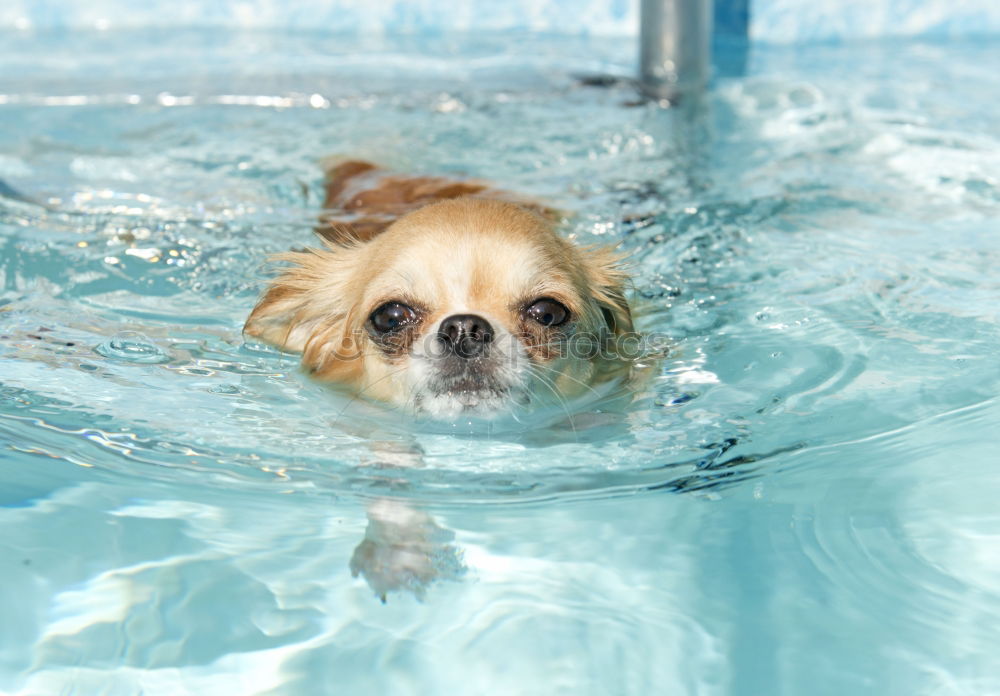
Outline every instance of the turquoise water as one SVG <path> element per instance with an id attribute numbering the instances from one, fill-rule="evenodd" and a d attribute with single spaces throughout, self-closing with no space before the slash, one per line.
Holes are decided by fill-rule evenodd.
<path id="1" fill-rule="evenodd" d="M 1000 275 L 1000 152 L 998 43 L 886 43 L 752 51 L 744 75 L 723 75 L 704 104 L 678 111 L 637 104 L 629 86 L 586 87 L 575 73 L 629 72 L 634 46 L 624 43 L 507 36 L 356 41 L 321 35 L 9 35 L 0 52 L 0 177 L 10 189 L 0 200 L 0 694 L 986 694 L 1000 692 L 1000 454 Z M 461 422 L 432 427 L 313 385 L 297 371 L 295 358 L 243 339 L 239 330 L 263 283 L 267 254 L 306 243 L 319 201 L 317 160 L 334 152 L 369 157 L 406 171 L 468 174 L 548 198 L 576 215 L 566 230 L 584 241 L 618 242 L 630 253 L 640 327 L 672 343 L 650 383 L 531 427 L 491 432 Z M 367 527 L 366 507 L 389 496 L 433 518 L 439 580 L 380 600 L 348 564 Z"/>

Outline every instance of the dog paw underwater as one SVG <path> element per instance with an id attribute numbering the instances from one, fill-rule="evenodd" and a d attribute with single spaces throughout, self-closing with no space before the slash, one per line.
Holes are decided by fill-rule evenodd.
<path id="1" fill-rule="evenodd" d="M 618 340 L 632 331 L 632 317 L 625 295 L 627 276 L 617 255 L 610 249 L 579 246 L 559 236 L 551 209 L 478 183 L 435 178 L 395 176 L 367 163 L 349 160 L 328 170 L 321 246 L 278 255 L 288 266 L 274 279 L 246 322 L 244 333 L 301 356 L 302 365 L 313 378 L 345 388 L 354 394 L 435 419 L 489 418 L 552 401 L 563 403 L 629 372 L 629 363 L 617 350 Z"/>

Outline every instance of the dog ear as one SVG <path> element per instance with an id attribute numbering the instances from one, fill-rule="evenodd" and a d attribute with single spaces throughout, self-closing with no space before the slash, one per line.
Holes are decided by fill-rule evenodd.
<path id="1" fill-rule="evenodd" d="M 274 279 L 247 319 L 243 332 L 288 352 L 311 353 L 316 360 L 329 350 L 331 342 L 342 343 L 347 336 L 347 325 L 350 312 L 348 286 L 355 247 L 332 247 L 327 249 L 309 249 L 278 254 L 272 259 L 290 264 Z"/>
<path id="2" fill-rule="evenodd" d="M 625 294 L 629 281 L 629 275 L 625 270 L 622 258 L 619 254 L 607 247 L 587 247 L 582 249 L 584 266 L 586 270 L 589 292 L 600 308 L 605 323 L 612 334 L 619 335 L 634 331 L 631 313 Z"/>

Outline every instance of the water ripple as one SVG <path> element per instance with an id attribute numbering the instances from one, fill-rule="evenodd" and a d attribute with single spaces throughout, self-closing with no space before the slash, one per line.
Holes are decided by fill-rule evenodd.
<path id="1" fill-rule="evenodd" d="M 132 331 L 126 331 L 117 334 L 107 341 L 98 345 L 94 350 L 106 358 L 144 364 L 154 364 L 167 362 L 171 359 L 168 353 L 151 342 L 147 337 L 140 333 Z"/>

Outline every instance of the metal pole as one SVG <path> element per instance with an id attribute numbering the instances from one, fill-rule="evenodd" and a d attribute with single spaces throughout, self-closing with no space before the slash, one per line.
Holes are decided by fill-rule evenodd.
<path id="1" fill-rule="evenodd" d="M 684 94 L 703 90 L 708 82 L 710 67 L 713 0 L 642 0 L 640 16 L 640 82 L 643 92 L 653 98 L 674 101 Z"/>

